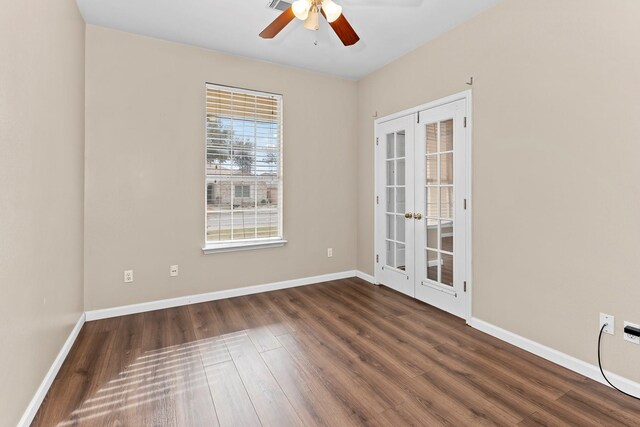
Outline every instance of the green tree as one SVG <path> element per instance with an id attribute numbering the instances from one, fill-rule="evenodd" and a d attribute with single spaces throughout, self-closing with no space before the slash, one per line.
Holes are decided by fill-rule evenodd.
<path id="1" fill-rule="evenodd" d="M 264 159 L 264 161 L 268 166 L 268 168 L 267 173 L 270 175 L 276 173 L 273 169 L 277 166 L 278 157 L 276 152 L 272 150 L 268 151 Z"/>
<path id="2" fill-rule="evenodd" d="M 243 141 L 238 139 L 236 139 L 233 144 L 233 160 L 236 166 L 238 166 L 242 175 L 249 175 L 253 171 L 255 163 L 255 144 L 248 140 Z"/>
<path id="3" fill-rule="evenodd" d="M 230 145 L 234 138 L 234 134 L 233 129 L 226 127 L 218 117 L 207 117 L 207 161 L 210 163 L 216 163 L 220 164 L 226 162 L 230 157 Z"/>

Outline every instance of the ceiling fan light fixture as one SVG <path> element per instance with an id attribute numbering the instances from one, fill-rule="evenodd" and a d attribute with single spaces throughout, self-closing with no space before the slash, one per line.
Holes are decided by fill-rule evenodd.
<path id="1" fill-rule="evenodd" d="M 340 40 L 344 46 L 351 46 L 357 43 L 360 38 L 347 19 L 342 13 L 342 8 L 334 3 L 332 0 L 296 0 L 293 4 L 289 3 L 284 4 L 292 4 L 285 10 L 258 35 L 264 39 L 272 39 L 278 35 L 283 29 L 297 17 L 304 21 L 304 28 L 311 30 L 319 30 L 319 17 L 320 12 L 328 22 L 330 27 Z"/>
<path id="2" fill-rule="evenodd" d="M 322 8 L 326 16 L 328 22 L 331 23 L 335 21 L 339 18 L 342 13 L 342 7 L 337 4 L 331 0 L 324 0 L 322 3 Z"/>
<path id="3" fill-rule="evenodd" d="M 311 5 L 311 0 L 296 0 L 292 5 L 292 9 L 294 14 L 298 19 L 303 20 L 307 20 L 310 11 Z"/>
<path id="4" fill-rule="evenodd" d="M 318 8 L 314 6 L 315 7 L 312 7 L 304 24 L 304 28 L 308 29 L 309 30 L 315 31 L 319 29 L 319 13 Z"/>

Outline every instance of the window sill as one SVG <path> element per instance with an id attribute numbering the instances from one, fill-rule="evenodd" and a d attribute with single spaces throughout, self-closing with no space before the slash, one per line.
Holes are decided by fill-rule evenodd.
<path id="1" fill-rule="evenodd" d="M 283 239 L 276 239 L 278 240 L 256 241 L 246 242 L 228 243 L 220 245 L 208 245 L 202 248 L 203 253 L 207 254 L 229 252 L 241 251 L 259 249 L 281 247 L 285 245 L 287 241 Z"/>

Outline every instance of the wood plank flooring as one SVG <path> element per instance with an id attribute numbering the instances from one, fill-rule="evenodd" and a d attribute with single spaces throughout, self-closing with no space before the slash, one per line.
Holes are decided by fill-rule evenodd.
<path id="1" fill-rule="evenodd" d="M 377 287 L 356 278 L 86 323 L 34 420 L 33 426 L 370 426 L 503 425 L 575 425 L 640 426 L 640 403 L 613 390 L 466 326 L 461 320 L 384 287 Z"/>

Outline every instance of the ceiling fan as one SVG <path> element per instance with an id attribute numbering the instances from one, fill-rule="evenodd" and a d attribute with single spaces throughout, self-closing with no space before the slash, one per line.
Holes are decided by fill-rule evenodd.
<path id="1" fill-rule="evenodd" d="M 342 13 L 342 7 L 338 5 L 332 0 L 296 0 L 290 7 L 285 10 L 270 24 L 260 33 L 260 37 L 267 39 L 273 38 L 295 18 L 305 21 L 304 28 L 315 31 L 319 29 L 319 15 L 321 14 L 326 20 L 345 46 L 350 46 L 356 44 L 360 39 L 348 21 Z"/>

